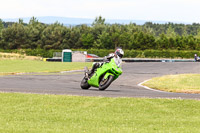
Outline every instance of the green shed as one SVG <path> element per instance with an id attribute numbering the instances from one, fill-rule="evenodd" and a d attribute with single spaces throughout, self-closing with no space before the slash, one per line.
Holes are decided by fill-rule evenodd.
<path id="1" fill-rule="evenodd" d="M 69 49 L 66 49 L 62 50 L 62 62 L 72 62 L 72 51 Z"/>

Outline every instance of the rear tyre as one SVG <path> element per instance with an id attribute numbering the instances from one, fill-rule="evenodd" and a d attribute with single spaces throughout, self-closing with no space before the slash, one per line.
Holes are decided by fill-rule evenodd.
<path id="1" fill-rule="evenodd" d="M 108 78 L 106 79 L 102 79 L 99 84 L 99 90 L 105 90 L 108 86 L 109 88 L 109 86 L 112 82 L 114 80 L 114 76 L 110 76 L 112 75 L 108 76 Z"/>
<path id="2" fill-rule="evenodd" d="M 84 77 L 82 80 L 80 85 L 82 89 L 86 90 L 90 88 L 91 87 L 88 83 L 86 78 Z"/>

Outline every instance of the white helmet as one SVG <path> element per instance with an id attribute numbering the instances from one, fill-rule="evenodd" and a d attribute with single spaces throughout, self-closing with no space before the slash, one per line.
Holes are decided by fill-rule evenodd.
<path id="1" fill-rule="evenodd" d="M 122 58 L 124 54 L 124 51 L 120 48 L 119 48 L 115 51 L 115 55 L 120 56 L 118 57 Z"/>

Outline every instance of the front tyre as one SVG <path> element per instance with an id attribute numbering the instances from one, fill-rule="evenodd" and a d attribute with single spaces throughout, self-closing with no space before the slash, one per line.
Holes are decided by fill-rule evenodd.
<path id="1" fill-rule="evenodd" d="M 88 83 L 85 77 L 82 79 L 82 80 L 80 85 L 82 89 L 86 90 L 90 88 L 91 87 Z"/>
<path id="2" fill-rule="evenodd" d="M 112 82 L 114 80 L 114 76 L 110 76 L 112 75 L 108 76 L 108 78 L 106 79 L 102 79 L 99 84 L 99 90 L 105 90 L 108 86 L 109 88 L 109 86 Z"/>

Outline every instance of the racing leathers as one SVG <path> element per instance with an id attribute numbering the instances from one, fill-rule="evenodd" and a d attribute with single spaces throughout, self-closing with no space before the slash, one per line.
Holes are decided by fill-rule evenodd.
<path id="1" fill-rule="evenodd" d="M 109 54 L 109 55 L 104 57 L 103 60 L 103 62 L 97 62 L 93 64 L 92 68 L 89 73 L 90 74 L 92 74 L 96 69 L 100 67 L 106 62 L 110 62 L 111 59 L 116 56 L 114 53 L 113 53 Z"/>

